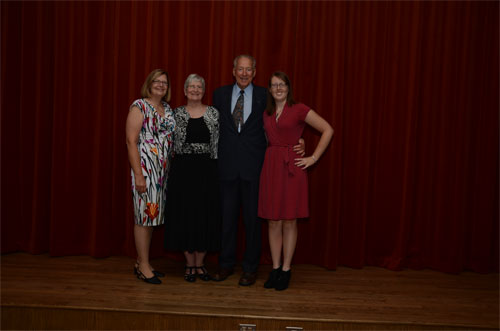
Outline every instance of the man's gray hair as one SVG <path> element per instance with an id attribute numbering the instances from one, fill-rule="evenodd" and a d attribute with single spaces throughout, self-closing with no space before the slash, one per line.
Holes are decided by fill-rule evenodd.
<path id="1" fill-rule="evenodd" d="M 252 62 L 252 68 L 255 69 L 256 67 L 256 61 L 254 57 L 248 54 L 243 54 L 236 56 L 233 62 L 233 67 L 236 68 L 238 60 L 241 58 L 247 58 L 251 60 Z"/>

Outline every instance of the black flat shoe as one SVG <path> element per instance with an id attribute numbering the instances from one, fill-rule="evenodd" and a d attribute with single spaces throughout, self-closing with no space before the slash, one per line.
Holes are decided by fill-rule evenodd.
<path id="1" fill-rule="evenodd" d="M 205 281 L 209 281 L 211 278 L 206 268 L 205 268 L 203 264 L 202 266 L 197 266 L 196 269 L 197 271 L 201 270 L 203 272 L 201 273 L 197 273 L 198 277 L 202 280 Z"/>
<path id="2" fill-rule="evenodd" d="M 185 266 L 185 270 L 184 279 L 188 282 L 195 282 L 196 280 L 196 273 L 195 271 L 196 267 L 194 266 Z"/>
<path id="3" fill-rule="evenodd" d="M 160 284 L 162 283 L 160 279 L 159 280 L 155 274 L 153 277 L 148 278 L 137 268 L 136 267 L 135 272 L 136 274 L 138 279 L 142 280 L 147 283 L 152 284 Z"/>
<path id="4" fill-rule="evenodd" d="M 281 271 L 280 275 L 276 282 L 275 286 L 275 290 L 280 291 L 284 290 L 288 288 L 291 276 L 291 270 L 287 270 L 289 271 Z"/>
<path id="5" fill-rule="evenodd" d="M 282 271 L 282 270 L 281 266 L 275 269 L 274 269 L 270 272 L 268 280 L 264 283 L 264 288 L 271 289 L 271 288 L 275 288 L 276 284 L 277 281 Z"/>

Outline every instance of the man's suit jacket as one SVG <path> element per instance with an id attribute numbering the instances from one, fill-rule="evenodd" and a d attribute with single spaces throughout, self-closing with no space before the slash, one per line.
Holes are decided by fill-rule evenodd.
<path id="1" fill-rule="evenodd" d="M 262 87 L 253 85 L 252 108 L 252 112 L 239 133 L 232 117 L 231 101 L 233 85 L 228 85 L 216 89 L 213 94 L 213 103 L 220 113 L 219 119 L 220 123 L 220 129 L 218 157 L 219 179 L 224 180 L 233 180 L 239 177 L 244 180 L 259 180 L 261 170 L 267 143 L 264 132 L 262 115 L 265 110 L 266 104 L 267 90 Z"/>

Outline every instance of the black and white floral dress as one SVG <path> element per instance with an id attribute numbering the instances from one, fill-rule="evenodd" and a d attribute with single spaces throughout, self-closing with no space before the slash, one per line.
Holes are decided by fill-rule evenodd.
<path id="1" fill-rule="evenodd" d="M 174 115 L 176 123 L 174 145 L 174 155 L 171 166 L 167 188 L 167 199 L 165 237 L 165 248 L 169 250 L 192 251 L 217 251 L 220 247 L 220 239 L 221 223 L 217 163 L 217 154 L 219 134 L 219 113 L 214 107 L 208 106 L 203 116 L 199 118 L 191 118 L 185 107 L 175 108 Z"/>

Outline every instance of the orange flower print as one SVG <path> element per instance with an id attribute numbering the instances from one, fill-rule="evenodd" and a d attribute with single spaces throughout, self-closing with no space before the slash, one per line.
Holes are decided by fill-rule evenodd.
<path id="1" fill-rule="evenodd" d="M 156 203 L 149 203 L 148 201 L 145 211 L 146 214 L 153 220 L 158 216 L 159 212 L 159 205 Z"/>
<path id="2" fill-rule="evenodd" d="M 151 149 L 151 153 L 152 152 L 156 155 L 158 155 L 158 151 L 156 147 L 152 147 Z"/>

